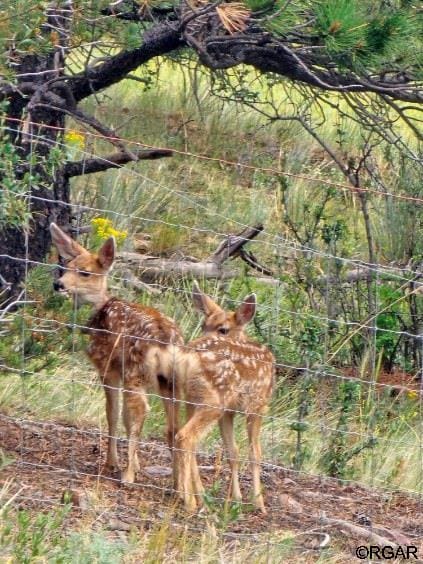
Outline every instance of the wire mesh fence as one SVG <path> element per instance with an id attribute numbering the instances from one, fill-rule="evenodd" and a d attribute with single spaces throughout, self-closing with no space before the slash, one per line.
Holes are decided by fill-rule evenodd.
<path id="1" fill-rule="evenodd" d="M 190 379 L 198 378 L 196 371 L 184 373 L 180 397 L 173 386 L 170 400 L 191 414 L 201 407 L 219 411 L 219 416 L 234 415 L 258 416 L 262 424 L 262 458 L 260 465 L 268 523 L 286 523 L 288 518 L 305 522 L 305 528 L 319 537 L 318 549 L 324 547 L 334 505 L 328 504 L 329 491 L 349 493 L 356 512 L 364 505 L 364 527 L 371 532 L 381 510 L 375 498 L 397 490 L 409 496 L 410 507 L 421 503 L 423 483 L 423 336 L 417 323 L 389 323 L 414 314 L 400 308 L 422 291 L 421 271 L 409 265 L 392 265 L 343 256 L 328 248 L 315 248 L 265 228 L 254 244 L 273 260 L 273 277 L 242 272 L 230 292 L 231 281 L 222 279 L 213 287 L 209 280 L 202 281 L 215 295 L 224 294 L 232 309 L 241 306 L 246 289 L 258 292 L 258 312 L 250 331 L 255 340 L 272 351 L 276 373 L 269 413 L 227 407 L 222 387 L 219 405 L 190 401 L 185 395 Z M 157 428 L 163 425 L 163 413 L 156 400 L 169 401 L 169 394 L 161 394 L 159 386 L 130 390 L 154 404 L 137 445 L 142 460 L 134 485 L 122 486 L 121 477 L 105 468 L 106 442 L 117 439 L 122 463 L 129 444 L 120 431 L 117 437 L 105 429 L 102 390 L 121 393 L 128 378 L 128 350 L 122 342 L 163 351 L 175 342 L 135 332 L 129 313 L 117 330 L 93 327 L 75 303 L 63 306 L 44 285 L 53 283 L 56 262 L 30 259 L 31 233 L 26 230 L 23 257 L 1 249 L 0 258 L 25 265 L 25 283 L 18 299 L 7 302 L 0 315 L 0 334 L 4 341 L 0 362 L 3 375 L 5 408 L 0 415 L 6 454 L 10 449 L 17 459 L 4 465 L 15 481 L 13 499 L 51 506 L 66 505 L 70 500 L 57 494 L 106 487 L 108 499 L 90 501 L 98 513 L 150 524 L 164 519 L 153 508 L 148 517 L 141 517 L 133 503 L 156 504 L 173 509 L 172 526 L 198 532 L 205 531 L 205 523 L 183 524 L 175 506 L 182 492 L 172 481 L 172 456 L 178 456 L 177 441 L 167 446 Z M 192 277 L 177 272 L 143 284 L 148 292 L 139 294 L 126 270 L 118 269 L 109 282 L 119 297 L 156 307 L 179 322 L 187 342 L 180 347 L 191 360 L 208 353 L 191 340 L 201 332 L 199 317 L 191 305 Z M 236 426 L 236 436 L 242 447 L 239 459 L 225 452 L 223 464 L 221 446 L 215 430 L 199 450 L 185 452 L 198 457 L 206 488 L 203 503 L 211 513 L 228 504 L 233 483 L 225 464 L 241 463 L 241 486 L 245 495 L 252 485 L 246 468 L 255 462 L 246 446 L 245 433 Z M 22 197 L 30 210 L 33 200 L 69 208 L 76 221 L 71 226 L 75 239 L 88 238 L 81 219 L 104 216 L 148 226 L 160 225 L 229 243 L 228 233 L 202 225 L 191 225 L 134 213 L 124 213 L 89 203 L 89 194 L 71 203 L 42 196 L 32 189 Z M 105 373 L 98 376 L 85 359 L 88 339 L 83 333 L 98 334 L 116 344 L 104 350 L 107 373 L 115 345 L 121 353 L 117 386 L 108 384 Z M 183 191 L 162 184 L 126 167 L 125 174 L 148 182 L 212 219 L 217 225 L 223 223 L 238 229 L 250 226 L 214 210 Z M 359 191 L 391 200 L 412 200 L 418 206 L 423 199 L 363 188 L 263 167 L 260 172 L 299 179 L 355 194 Z M 320 274 L 302 284 L 300 298 L 285 299 L 291 289 L 286 275 L 296 261 L 317 269 Z M 253 525 L 249 531 L 247 515 L 244 530 L 221 530 L 224 537 L 239 541 L 258 538 Z M 388 349 L 394 365 L 401 348 L 403 360 L 414 357 L 392 376 L 382 367 Z M 224 519 L 226 525 L 237 521 L 238 512 L 252 510 L 248 494 L 232 505 L 238 507 Z M 246 164 L 179 151 L 187 159 L 209 159 L 224 165 L 259 170 Z M 253 356 L 254 382 L 259 382 L 267 361 Z M 288 497 L 290 490 L 316 493 L 298 505 Z M 270 551 L 275 542 L 273 529 L 259 545 Z M 228 350 L 211 354 L 216 367 L 228 357 Z M 172 385 L 180 378 L 174 350 Z M 41 134 L 30 133 L 31 144 L 49 140 Z M 75 272 L 75 266 L 60 264 L 60 275 Z M 92 152 L 76 149 L 82 162 L 92 157 Z M 352 280 L 341 279 L 340 267 L 350 269 Z M 312 506 L 314 518 L 306 519 L 303 506 Z M 120 142 L 150 149 L 147 145 L 119 138 Z M 374 496 L 374 504 L 365 502 L 365 496 Z M 35 486 L 28 482 L 41 475 Z M 81 509 L 85 502 L 72 500 Z M 362 357 L 353 367 L 352 359 Z M 342 307 L 349 298 L 351 307 Z"/>

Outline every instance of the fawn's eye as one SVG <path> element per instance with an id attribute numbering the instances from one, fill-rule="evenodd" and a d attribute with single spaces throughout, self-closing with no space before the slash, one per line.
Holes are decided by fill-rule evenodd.
<path id="1" fill-rule="evenodd" d="M 91 275 L 91 273 L 86 271 L 79 271 L 79 275 L 83 277 L 87 277 Z"/>
<path id="2" fill-rule="evenodd" d="M 225 335 L 229 333 L 229 329 L 225 327 L 221 327 L 218 329 L 218 333 Z"/>

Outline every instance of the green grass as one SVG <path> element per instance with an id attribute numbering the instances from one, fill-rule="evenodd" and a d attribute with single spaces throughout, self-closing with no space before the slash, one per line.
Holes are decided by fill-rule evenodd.
<path id="1" fill-rule="evenodd" d="M 28 564 L 34 562 L 48 562 L 54 564 L 108 564 L 144 562 L 150 564 L 157 562 L 168 564 L 175 562 L 197 562 L 201 564 L 210 564 L 224 561 L 239 564 L 246 561 L 258 564 L 273 561 L 327 562 L 334 564 L 339 561 L 341 554 L 336 554 L 335 549 L 326 550 L 321 558 L 309 559 L 303 555 L 299 561 L 295 559 L 295 536 L 284 533 L 276 534 L 256 534 L 253 541 L 226 539 L 218 533 L 213 525 L 206 526 L 203 533 L 194 533 L 182 528 L 175 530 L 167 520 L 139 533 L 135 530 L 119 538 L 108 530 L 100 527 L 93 531 L 88 530 L 94 523 L 85 517 L 85 523 L 76 528 L 69 530 L 67 524 L 68 507 L 34 514 L 24 510 L 17 512 L 6 505 L 8 501 L 7 491 L 3 491 L 2 500 L 0 530 L 1 545 L 0 556 L 6 562 Z"/>

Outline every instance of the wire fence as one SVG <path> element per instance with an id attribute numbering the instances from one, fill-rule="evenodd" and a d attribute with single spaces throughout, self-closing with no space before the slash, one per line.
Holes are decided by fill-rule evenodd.
<path id="1" fill-rule="evenodd" d="M 304 490 L 316 489 L 319 495 L 314 508 L 320 517 L 324 516 L 329 489 L 349 485 L 357 486 L 358 505 L 363 502 L 365 484 L 386 490 L 399 490 L 422 501 L 423 476 L 423 336 L 420 331 L 378 326 L 378 319 L 397 304 L 422 291 L 421 272 L 408 266 L 389 265 L 343 256 L 306 245 L 265 229 L 254 245 L 275 254 L 290 253 L 290 261 L 301 255 L 325 268 L 318 308 L 311 310 L 293 309 L 281 297 L 287 285 L 284 277 L 275 273 L 271 284 L 261 281 L 271 297 L 259 306 L 259 321 L 271 319 L 257 335 L 275 354 L 276 381 L 269 413 L 247 412 L 263 420 L 263 459 L 260 464 L 267 511 L 276 522 L 286 512 L 301 519 L 302 509 L 282 506 L 279 495 L 289 491 L 289 480 Z M 13 443 L 13 429 L 18 429 L 13 475 L 20 486 L 14 494 L 22 501 L 57 506 L 62 502 L 24 483 L 37 474 L 44 473 L 61 488 L 66 481 L 70 490 L 107 482 L 118 498 L 110 514 L 128 518 L 127 496 L 119 478 L 104 469 L 105 442 L 117 438 L 121 452 L 128 447 L 128 440 L 87 424 L 80 424 L 81 404 L 100 402 L 101 388 L 120 393 L 128 375 L 124 346 L 120 366 L 121 382 L 116 386 L 101 382 L 86 364 L 84 348 L 80 343 L 80 332 L 88 332 L 143 346 L 173 346 L 173 342 L 137 334 L 127 329 L 116 331 L 96 328 L 81 320 L 76 303 L 58 318 L 55 311 L 43 315 L 28 290 L 33 266 L 53 274 L 54 264 L 30 259 L 31 234 L 25 233 L 25 256 L 15 256 L 6 249 L 1 249 L 0 258 L 24 264 L 26 285 L 15 307 L 6 307 L 0 315 L 0 334 L 17 352 L 12 361 L 0 359 L 0 369 L 5 375 L 5 397 L 11 377 L 20 377 L 20 395 L 0 415 L 0 425 L 12 438 L 4 441 L 7 452 Z M 176 443 L 169 447 L 160 439 L 150 439 L 143 433 L 137 445 L 143 457 L 144 466 L 158 466 L 157 474 L 141 471 L 129 492 L 140 489 L 137 499 L 161 501 L 171 492 L 174 497 L 183 493 L 171 485 L 169 452 L 178 453 Z M 338 264 L 370 273 L 373 309 L 359 319 L 343 314 L 334 315 L 332 305 L 342 297 L 333 293 L 333 271 Z M 377 340 L 383 335 L 420 344 L 420 376 L 413 379 L 411 375 L 399 382 L 379 380 L 381 347 Z M 34 190 L 23 195 L 29 209 L 34 201 L 63 206 L 82 213 L 135 220 L 146 225 L 163 225 L 214 237 L 221 242 L 228 239 L 227 233 L 200 225 L 195 226 L 74 202 L 40 196 Z M 423 198 L 359 188 L 325 179 L 172 149 L 179 156 L 306 181 L 316 187 L 325 185 L 354 194 L 361 192 L 372 196 L 423 203 Z M 228 473 L 224 472 L 224 485 L 220 484 L 219 444 L 215 437 L 206 446 L 193 452 L 206 467 L 207 505 L 213 510 L 227 501 L 226 487 L 231 485 Z M 60 335 L 65 332 L 72 342 L 64 354 L 65 365 L 46 369 L 34 367 L 34 352 L 27 353 L 26 342 L 36 335 L 55 337 L 54 345 L 60 346 Z M 287 322 L 300 324 L 310 320 L 319 324 L 318 344 L 305 341 L 300 345 L 304 353 L 303 362 L 295 362 L 285 358 L 284 346 L 296 340 L 294 335 L 285 335 Z M 137 170 L 126 167 L 124 173 L 149 182 L 214 219 L 217 224 L 224 222 L 237 228 L 249 226 L 198 202 L 195 198 L 147 177 Z M 176 275 L 173 280 L 159 280 L 148 284 L 162 295 L 175 294 L 185 309 L 190 308 L 191 283 Z M 367 350 L 366 369 L 351 369 L 339 355 L 358 335 Z M 173 395 L 172 402 L 190 408 L 211 408 L 223 413 L 245 415 L 245 410 L 219 405 L 197 402 Z M 60 404 L 42 417 L 42 410 L 33 403 L 50 392 Z M 319 465 L 322 458 L 320 450 L 332 457 L 332 471 L 337 463 L 343 470 L 328 477 Z M 387 280 L 393 284 L 397 293 L 385 304 L 381 304 L 380 285 Z M 244 446 L 240 458 L 243 490 L 250 485 L 245 469 L 252 461 Z M 130 391 L 154 402 L 170 398 L 150 388 Z M 119 272 L 112 279 L 124 295 L 132 279 Z M 256 538 L 256 533 L 223 531 L 222 535 L 232 539 Z M 205 353 L 189 340 L 182 350 L 193 357 Z M 83 135 L 107 142 L 117 139 L 84 130 Z M 311 530 L 325 536 L 323 520 L 317 518 Z M 154 148 L 148 145 L 119 137 L 119 142 L 142 148 Z M 157 512 L 152 517 L 132 516 L 139 522 L 161 521 Z M 49 140 L 41 134 L 30 133 L 31 144 Z M 357 391 L 344 389 L 342 398 L 338 395 L 343 383 L 358 385 Z M 78 153 L 82 161 L 90 158 L 93 153 L 79 148 Z M 353 473 L 346 470 L 353 457 L 360 459 Z M 254 357 L 257 373 L 269 363 Z M 242 305 L 242 296 L 232 296 L 231 304 Z M 227 357 L 225 353 L 215 353 L 216 364 Z M 190 531 L 201 532 L 205 528 L 189 524 Z M 318 354 L 308 355 L 308 347 L 318 347 Z M 185 526 L 175 517 L 171 523 L 177 528 Z M 395 416 L 397 423 L 390 428 L 386 420 Z M 52 127 L 29 121 L 29 127 Z M 225 453 L 225 460 L 233 464 L 237 460 Z M 24 121 L 12 118 L 8 121 L 22 126 Z M 240 506 L 251 507 L 246 495 Z M 61 266 L 62 273 L 71 272 L 73 267 Z M 162 418 L 155 408 L 149 417 Z M 108 162 L 107 158 L 95 154 L 96 159 Z M 66 148 L 66 143 L 57 141 L 57 147 Z M 371 529 L 373 520 L 370 514 L 367 527 Z M 9 124 L 4 130 L 18 132 Z M 85 463 L 81 458 L 91 448 Z M 54 436 L 55 447 L 47 446 Z M 61 456 L 62 439 L 66 448 Z M 367 283 L 364 277 L 357 285 Z M 37 450 L 37 441 L 44 445 Z"/>

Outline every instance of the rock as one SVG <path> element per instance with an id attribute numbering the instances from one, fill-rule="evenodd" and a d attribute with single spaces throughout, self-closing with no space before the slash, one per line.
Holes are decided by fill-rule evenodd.
<path id="1" fill-rule="evenodd" d="M 136 233 L 133 237 L 133 242 L 134 250 L 139 253 L 144 254 L 148 252 L 151 248 L 151 237 L 149 234 L 143 233 Z"/>
<path id="2" fill-rule="evenodd" d="M 152 477 L 159 478 L 167 477 L 171 475 L 172 475 L 172 469 L 168 467 L 164 466 L 148 466 L 143 468 L 144 473 Z"/>
<path id="3" fill-rule="evenodd" d="M 279 501 L 283 509 L 289 512 L 302 513 L 303 511 L 303 506 L 296 500 L 292 497 L 287 494 L 281 494 L 279 497 Z"/>
<path id="4" fill-rule="evenodd" d="M 297 486 L 297 483 L 293 480 L 289 478 L 285 478 L 282 480 L 282 484 L 286 486 Z"/>
<path id="5" fill-rule="evenodd" d="M 77 508 L 81 509 L 83 511 L 87 510 L 89 505 L 88 495 L 84 492 L 76 490 L 64 490 L 61 497 L 61 504 L 70 504 Z"/>
<path id="6" fill-rule="evenodd" d="M 215 470 L 215 467 L 212 465 L 200 465 L 199 468 L 200 471 L 205 472 L 211 472 Z"/>
<path id="7" fill-rule="evenodd" d="M 323 494 L 322 493 L 317 491 L 306 490 L 301 492 L 301 497 L 302 497 L 307 500 L 307 499 L 312 500 L 320 500 L 323 498 Z"/>
<path id="8" fill-rule="evenodd" d="M 113 518 L 108 521 L 107 525 L 106 525 L 109 530 L 114 531 L 123 531 L 128 532 L 131 530 L 131 526 L 129 524 L 122 521 L 118 519 Z"/>

